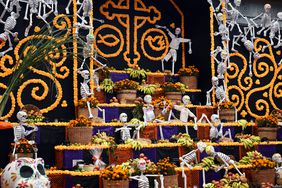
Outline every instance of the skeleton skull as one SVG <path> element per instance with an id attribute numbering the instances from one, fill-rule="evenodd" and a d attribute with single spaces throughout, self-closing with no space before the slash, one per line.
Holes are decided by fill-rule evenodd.
<path id="1" fill-rule="evenodd" d="M 182 99 L 182 102 L 186 105 L 191 103 L 190 98 L 188 95 L 184 95 Z"/>
<path id="2" fill-rule="evenodd" d="M 207 146 L 205 149 L 206 153 L 209 155 L 213 154 L 215 151 L 214 147 L 212 146 Z"/>
<path id="3" fill-rule="evenodd" d="M 218 21 L 221 21 L 222 23 L 223 19 L 223 14 L 222 13 L 218 13 L 217 16 Z"/>
<path id="4" fill-rule="evenodd" d="M 86 36 L 87 42 L 89 44 L 93 44 L 95 39 L 94 36 L 95 35 L 89 34 Z"/>
<path id="5" fill-rule="evenodd" d="M 215 86 L 219 85 L 218 84 L 218 78 L 214 76 L 212 78 L 212 84 Z"/>
<path id="6" fill-rule="evenodd" d="M 175 30 L 175 34 L 178 35 L 181 33 L 181 28 L 177 27 Z"/>
<path id="7" fill-rule="evenodd" d="M 241 0 L 234 0 L 234 4 L 238 7 L 241 5 Z"/>
<path id="8" fill-rule="evenodd" d="M 89 71 L 87 70 L 83 70 L 82 72 L 81 70 L 81 75 L 84 79 L 88 80 L 89 78 Z"/>
<path id="9" fill-rule="evenodd" d="M 23 111 L 19 111 L 17 114 L 17 119 L 21 122 L 25 122 L 27 117 L 27 113 Z"/>
<path id="10" fill-rule="evenodd" d="M 141 171 L 145 171 L 146 169 L 146 161 L 142 158 L 140 159 L 139 159 L 138 163 L 138 167 L 140 170 Z"/>
<path id="11" fill-rule="evenodd" d="M 146 95 L 144 98 L 144 102 L 148 104 L 150 104 L 152 101 L 152 96 L 150 95 Z"/>
<path id="12" fill-rule="evenodd" d="M 213 114 L 211 117 L 211 122 L 216 126 L 221 123 L 218 115 L 217 114 Z"/>
<path id="13" fill-rule="evenodd" d="M 221 58 L 224 60 L 229 56 L 229 55 L 228 51 L 224 49 L 224 51 L 223 49 L 220 53 Z"/>
<path id="14" fill-rule="evenodd" d="M 282 12 L 279 12 L 278 11 L 277 16 L 279 20 L 282 20 Z"/>
<path id="15" fill-rule="evenodd" d="M 1 177 L 1 187 L 4 188 L 14 188 L 18 187 L 33 188 L 48 188 L 50 187 L 50 183 L 47 176 L 46 177 L 44 166 L 44 160 L 41 158 L 34 159 L 30 158 L 20 158 L 8 164 L 5 168 Z"/>
<path id="16" fill-rule="evenodd" d="M 268 13 L 271 11 L 271 5 L 269 4 L 265 4 L 264 7 L 265 12 Z"/>
<path id="17" fill-rule="evenodd" d="M 274 155 L 273 153 L 272 160 L 277 163 L 281 163 L 282 161 L 282 159 L 281 154 L 277 153 L 275 153 Z"/>
<path id="18" fill-rule="evenodd" d="M 127 122 L 127 119 L 128 117 L 126 113 L 121 113 L 119 117 L 120 122 L 125 123 Z"/>

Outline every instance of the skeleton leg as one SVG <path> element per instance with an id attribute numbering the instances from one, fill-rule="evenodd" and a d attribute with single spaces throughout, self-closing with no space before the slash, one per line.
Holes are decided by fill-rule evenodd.
<path id="1" fill-rule="evenodd" d="M 187 188 L 187 177 L 184 170 L 184 165 L 183 161 L 180 165 L 182 169 L 182 177 L 184 180 L 184 188 Z"/>
<path id="2" fill-rule="evenodd" d="M 240 176 L 244 176 L 246 175 L 242 173 L 237 167 L 234 161 L 232 160 L 230 160 L 229 163 L 233 165 L 236 170 L 240 175 Z"/>
<path id="3" fill-rule="evenodd" d="M 252 52 L 249 52 L 249 76 L 252 77 L 253 76 L 252 71 Z"/>
<path id="4" fill-rule="evenodd" d="M 203 167 L 202 171 L 203 185 L 202 184 L 203 188 L 205 188 L 206 184 L 205 171 Z"/>
<path id="5" fill-rule="evenodd" d="M 25 31 L 25 35 L 24 33 L 25 37 L 27 37 L 30 29 L 33 23 L 32 17 L 33 13 L 30 13 L 30 21 L 28 26 Z"/>
<path id="6" fill-rule="evenodd" d="M 89 114 L 89 118 L 92 119 L 93 117 L 93 115 L 91 111 L 90 103 L 91 102 L 87 101 L 87 105 Z"/>
<path id="7" fill-rule="evenodd" d="M 69 11 L 70 4 L 72 3 L 72 0 L 69 0 L 69 1 L 66 8 L 65 7 L 66 14 L 67 14 L 71 13 Z"/>
<path id="8" fill-rule="evenodd" d="M 25 15 L 24 19 L 27 20 L 28 20 L 27 14 L 28 15 L 29 4 L 26 5 Z"/>
<path id="9" fill-rule="evenodd" d="M 12 50 L 13 50 L 13 49 L 11 41 L 9 34 L 7 34 L 8 41 L 9 45 L 9 48 L 8 49 L 1 52 L 0 53 L 0 57 L 4 56 L 6 53 Z"/>
<path id="10" fill-rule="evenodd" d="M 38 14 L 37 17 L 38 18 L 42 20 L 44 23 L 45 21 L 45 23 L 47 26 L 49 33 L 52 33 L 51 27 L 49 23 L 42 17 Z"/>
<path id="11" fill-rule="evenodd" d="M 188 53 L 191 54 L 192 54 L 192 43 L 193 42 L 189 41 L 189 49 Z"/>
<path id="12" fill-rule="evenodd" d="M 105 109 L 101 109 L 101 108 L 97 106 L 97 109 L 102 112 L 102 116 L 104 123 L 105 121 Z"/>
<path id="13" fill-rule="evenodd" d="M 172 75 L 174 75 L 175 63 L 175 61 L 172 61 Z"/>
<path id="14" fill-rule="evenodd" d="M 265 28 L 266 27 L 262 27 L 262 29 L 257 32 L 257 35 L 260 35 L 261 33 Z"/>
<path id="15" fill-rule="evenodd" d="M 162 66 L 162 72 L 164 72 L 164 60 L 163 58 L 161 62 Z"/>
<path id="16" fill-rule="evenodd" d="M 80 69 L 83 69 L 84 63 L 85 65 L 86 58 L 84 58 L 81 66 L 80 65 Z"/>
<path id="17" fill-rule="evenodd" d="M 236 45 L 240 46 L 238 43 L 239 40 L 242 36 L 242 34 L 238 35 L 234 35 L 232 42 L 232 46 L 231 50 L 235 52 L 237 52 L 237 49 L 236 51 L 234 46 Z"/>

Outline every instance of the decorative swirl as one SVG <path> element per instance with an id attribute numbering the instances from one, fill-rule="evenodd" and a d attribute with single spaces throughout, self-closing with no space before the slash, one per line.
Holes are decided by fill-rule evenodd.
<path id="1" fill-rule="evenodd" d="M 12 74 L 13 70 L 13 68 L 8 68 L 5 66 L 5 62 L 9 61 L 8 62 L 10 66 L 11 64 L 11 66 L 15 64 L 14 63 L 12 57 L 9 55 L 5 55 L 1 58 L 0 63 L 0 69 L 4 72 L 0 72 L 0 77 L 6 77 Z"/>
<path id="2" fill-rule="evenodd" d="M 269 74 L 270 68 L 269 64 L 265 62 L 258 62 L 259 61 L 255 60 L 253 66 L 254 66 L 253 71 L 254 75 L 259 78 L 263 78 L 267 76 Z M 269 55 L 263 54 L 262 58 L 263 57 L 268 57 L 270 60 L 271 58 Z M 257 68 L 257 69 L 255 68 L 256 66 Z M 260 72 L 260 73 L 258 72 L 259 70 Z M 257 61 L 258 63 L 257 65 Z"/>
<path id="3" fill-rule="evenodd" d="M 239 112 L 242 108 L 244 104 L 245 99 L 244 94 L 241 88 L 237 86 L 233 85 L 231 86 L 229 86 L 228 89 L 230 97 L 231 102 L 233 102 L 235 107 L 236 107 Z M 232 90 L 236 91 L 240 94 L 239 95 L 234 93 L 232 93 Z"/>
<path id="4" fill-rule="evenodd" d="M 55 39 L 59 42 L 62 42 L 60 41 L 65 40 L 70 36 L 71 32 L 71 25 L 72 27 L 70 19 L 65 15 L 64 14 L 60 14 L 56 16 L 53 20 L 53 25 L 59 30 L 67 29 L 67 31 L 63 38 L 59 38 Z"/>
<path id="5" fill-rule="evenodd" d="M 10 95 L 11 103 L 11 108 L 7 114 L 0 117 L 0 120 L 4 120 L 9 118 L 10 117 L 11 117 L 15 110 L 16 102 L 15 98 L 13 93 L 12 92 L 8 95 Z M 7 86 L 1 83 L 0 84 L 0 88 L 7 89 Z"/>

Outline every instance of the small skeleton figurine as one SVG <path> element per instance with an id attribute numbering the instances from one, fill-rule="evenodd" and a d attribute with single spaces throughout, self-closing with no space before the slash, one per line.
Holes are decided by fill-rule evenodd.
<path id="1" fill-rule="evenodd" d="M 6 4 L 2 3 L 4 2 L 0 0 L 0 2 L 5 8 L 2 13 L 0 17 L 0 21 L 2 20 L 4 16 L 7 11 L 9 12 L 13 12 L 14 6 L 16 6 L 16 13 L 17 17 L 19 17 L 21 9 L 20 3 L 19 2 L 21 1 L 17 0 L 7 0 Z M 10 6 L 9 4 L 10 2 Z"/>
<path id="2" fill-rule="evenodd" d="M 49 24 L 45 19 L 46 16 L 41 16 L 42 3 L 46 5 L 48 8 L 52 8 L 43 0 L 28 0 L 27 3 L 26 9 L 25 11 L 25 15 L 24 19 L 27 20 L 28 20 L 27 14 L 28 16 L 28 10 L 30 11 L 29 16 L 29 24 L 26 29 L 24 35 L 27 36 L 28 36 L 29 31 L 32 26 L 33 22 L 33 14 L 36 14 L 37 16 L 37 18 L 41 19 L 47 26 L 49 30 L 50 34 L 51 32 L 51 28 Z"/>
<path id="3" fill-rule="evenodd" d="M 229 3 L 228 4 L 228 5 L 231 9 L 230 10 L 226 9 L 226 11 L 230 16 L 231 19 L 228 22 L 227 20 L 228 26 L 229 28 L 230 26 L 230 31 L 232 31 L 235 25 L 237 27 L 239 32 L 242 33 L 242 31 L 239 25 L 238 21 L 240 16 L 248 22 L 248 19 L 237 9 L 239 8 L 241 4 L 241 0 L 234 0 L 234 5 L 235 3 L 236 8 L 231 5 L 233 4 Z"/>
<path id="4" fill-rule="evenodd" d="M 206 100 L 206 105 L 210 106 L 211 104 L 211 100 L 210 95 L 214 88 L 216 93 L 216 98 L 220 100 L 219 103 L 220 105 L 224 100 L 228 99 L 227 98 L 225 90 L 225 84 L 223 79 L 223 82 L 224 84 L 220 86 L 219 85 L 219 80 L 216 76 L 212 77 L 212 87 L 209 91 L 208 90 L 206 94 L 207 102 Z"/>
<path id="5" fill-rule="evenodd" d="M 259 14 L 259 15 L 254 18 L 250 19 L 256 26 L 257 27 L 258 27 L 256 23 L 253 21 L 261 17 L 261 22 L 260 26 L 262 27 L 261 30 L 258 31 L 257 34 L 260 35 L 262 31 L 271 26 L 271 11 L 270 13 L 271 9 L 271 5 L 269 4 L 265 4 L 264 7 L 264 13 Z"/>
<path id="6" fill-rule="evenodd" d="M 213 143 L 214 140 L 215 142 L 219 141 L 227 136 L 230 138 L 228 139 L 232 141 L 232 139 L 231 131 L 229 128 L 223 135 L 223 123 L 221 123 L 221 122 L 218 115 L 217 114 L 213 114 L 211 117 L 211 123 L 209 120 L 206 115 L 207 114 L 202 114 L 202 115 L 198 122 L 202 122 L 203 119 L 205 119 L 209 124 L 211 126 L 210 131 L 210 139 Z"/>
<path id="7" fill-rule="evenodd" d="M 188 118 L 190 117 L 194 119 L 194 129 L 197 130 L 197 126 L 196 121 L 197 123 L 197 119 L 195 115 L 195 114 L 192 113 L 187 106 L 187 105 L 191 103 L 190 98 L 188 95 L 184 95 L 182 98 L 182 101 L 184 105 L 174 105 L 173 108 L 178 111 L 180 112 L 180 116 L 179 120 L 183 122 L 188 122 Z M 185 125 L 186 131 L 186 132 L 189 136 L 188 130 L 188 127 L 186 126 Z M 174 119 L 175 118 L 177 119 L 174 115 L 173 113 L 170 114 L 174 116 Z"/>
<path id="8" fill-rule="evenodd" d="M 226 45 L 224 44 L 225 42 L 228 43 L 230 39 L 229 36 L 229 31 L 228 27 L 224 24 L 223 19 L 223 14 L 221 13 L 219 13 L 216 15 L 216 19 L 218 23 L 219 27 L 219 31 L 214 33 L 214 37 L 215 36 L 221 35 L 222 42 L 224 46 Z"/>
<path id="9" fill-rule="evenodd" d="M 202 152 L 201 153 L 205 150 L 206 146 L 206 144 L 200 141 L 200 142 L 197 143 L 197 149 L 193 150 L 186 154 L 180 157 L 179 160 L 181 161 L 180 165 L 182 169 L 182 178 L 184 178 L 184 188 L 187 188 L 187 177 L 184 171 L 184 167 L 185 165 L 190 169 L 194 168 L 188 163 L 194 162 L 198 163 L 197 154 L 198 151 Z"/>
<path id="10" fill-rule="evenodd" d="M 3 22 L 1 19 L 0 22 L 4 24 L 4 33 L 1 33 L 0 36 L 0 40 L 6 42 L 8 39 L 9 47 L 7 50 L 0 52 L 0 57 L 4 56 L 6 53 L 14 49 L 13 48 L 13 47 L 10 36 L 11 35 L 13 36 L 15 40 L 18 40 L 17 35 L 19 34 L 16 32 L 13 33 L 11 30 L 13 30 L 15 27 L 17 23 L 16 19 L 18 18 L 17 14 L 13 12 L 11 12 L 11 15 L 7 18 L 6 22 Z"/>
<path id="11" fill-rule="evenodd" d="M 216 62 L 217 64 L 217 70 L 218 76 L 217 74 L 218 79 L 224 79 L 224 75 L 226 72 L 226 70 L 230 68 L 230 62 L 229 53 L 227 49 L 223 49 L 219 46 L 218 45 L 217 49 L 211 52 L 211 55 Z M 220 53 L 220 56 L 221 60 L 219 60 L 215 57 L 219 54 L 217 53 Z"/>
<path id="12" fill-rule="evenodd" d="M 225 168 L 225 173 L 229 172 L 228 171 L 228 167 L 231 165 L 233 165 L 236 170 L 240 175 L 241 176 L 245 176 L 245 174 L 242 174 L 240 170 L 237 167 L 234 161 L 230 159 L 230 157 L 225 154 L 220 152 L 216 152 L 213 146 L 207 146 L 205 149 L 206 153 L 211 156 L 215 158 L 215 160 L 216 160 L 222 165 L 218 168 L 214 170 L 217 172 L 221 170 L 221 169 Z"/>
<path id="13" fill-rule="evenodd" d="M 175 35 L 172 33 L 170 31 L 167 27 L 163 26 L 160 26 L 156 25 L 157 28 L 161 28 L 166 29 L 168 33 L 172 40 L 171 39 L 170 45 L 170 49 L 168 53 L 161 62 L 162 64 L 162 70 L 164 73 L 164 61 L 168 62 L 170 58 L 171 59 L 172 57 L 172 76 L 174 73 L 175 62 L 177 61 L 177 51 L 179 48 L 180 43 L 189 43 L 189 54 L 193 53 L 192 52 L 191 44 L 192 45 L 191 39 L 187 39 L 179 37 L 181 33 L 181 28 L 176 28 L 175 31 Z"/>
<path id="14" fill-rule="evenodd" d="M 119 117 L 120 122 L 123 123 L 123 127 L 119 128 L 116 128 L 115 131 L 116 132 L 120 131 L 121 135 L 121 139 L 125 142 L 127 140 L 131 138 L 130 131 L 133 128 L 128 127 L 126 123 L 127 123 L 127 119 L 128 117 L 126 113 L 121 113 Z"/>
<path id="15" fill-rule="evenodd" d="M 274 46 L 274 48 L 278 48 L 278 47 L 282 46 L 281 41 L 281 40 L 280 23 L 278 22 L 282 20 L 282 12 L 278 12 L 277 14 L 277 18 L 274 20 L 272 22 L 270 27 L 264 31 L 264 36 L 266 36 L 267 32 L 267 31 L 271 30 L 270 31 L 269 37 L 271 42 L 270 45 L 264 46 L 262 50 L 263 51 L 270 46 L 274 45 L 274 43 L 273 39 L 276 38 L 278 41 L 277 45 Z M 278 37 L 276 37 L 276 35 L 278 32 Z"/>
<path id="16" fill-rule="evenodd" d="M 34 126 L 30 126 L 26 124 L 27 113 L 23 111 L 19 111 L 17 114 L 17 119 L 19 120 L 19 124 L 13 127 L 14 131 L 14 141 L 15 143 L 12 155 L 16 156 L 15 157 L 16 160 L 17 158 L 17 154 L 15 154 L 16 149 L 16 145 L 19 144 L 19 140 L 24 138 L 34 132 L 38 130 L 38 128 Z M 34 150 L 35 154 L 35 158 L 37 158 L 37 147 L 36 149 L 33 145 L 36 143 L 32 140 L 27 143 L 30 144 Z M 27 128 L 32 128 L 31 130 L 27 131 L 25 130 L 24 126 L 29 127 Z"/>
<path id="17" fill-rule="evenodd" d="M 152 122 L 155 118 L 154 110 L 154 106 L 151 104 L 152 100 L 152 96 L 150 95 L 146 95 L 144 98 L 144 102 L 147 104 L 142 108 L 143 112 L 143 117 L 145 124 L 145 126 L 148 122 Z"/>
<path id="18" fill-rule="evenodd" d="M 164 179 L 163 175 L 148 174 L 144 175 L 144 171 L 146 170 L 146 164 L 147 164 L 145 159 L 144 158 L 140 158 L 138 162 L 138 167 L 141 173 L 140 176 L 130 176 L 130 178 L 138 181 L 138 188 L 147 188 L 151 187 L 149 185 L 149 181 L 148 177 L 160 177 L 161 183 L 161 188 L 164 188 Z M 158 188 L 158 184 L 156 180 L 155 179 L 155 184 L 154 188 Z"/>

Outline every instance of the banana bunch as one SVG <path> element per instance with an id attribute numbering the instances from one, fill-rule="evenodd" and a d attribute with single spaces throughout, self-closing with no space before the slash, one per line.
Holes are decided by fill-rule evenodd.
<path id="1" fill-rule="evenodd" d="M 103 80 L 100 85 L 101 89 L 103 90 L 107 93 L 113 93 L 114 83 L 110 78 L 107 78 Z"/>
<path id="2" fill-rule="evenodd" d="M 155 84 L 143 84 L 139 86 L 139 91 L 143 92 L 145 94 L 151 95 L 155 93 L 155 90 L 159 87 Z"/>
<path id="3" fill-rule="evenodd" d="M 242 126 L 242 130 L 243 130 L 247 127 L 247 123 L 249 123 L 244 119 L 240 119 L 242 120 L 238 120 L 239 125 Z"/>
<path id="4" fill-rule="evenodd" d="M 251 151 L 249 152 L 248 152 L 246 156 L 245 156 L 240 160 L 238 164 L 243 165 L 247 165 L 251 164 L 251 161 L 254 160 L 260 159 L 263 158 L 262 154 L 256 151 Z"/>
<path id="5" fill-rule="evenodd" d="M 142 121 L 136 118 L 132 118 L 134 119 L 131 119 L 131 121 L 127 123 L 130 125 L 140 125 L 141 127 L 139 128 L 143 129 L 145 126 L 145 122 Z"/>
<path id="6" fill-rule="evenodd" d="M 214 187 L 233 188 L 249 188 L 248 181 L 245 176 L 241 176 L 238 174 L 234 174 L 230 172 L 224 176 L 224 178 L 218 181 L 213 180 L 212 183 L 207 184 L 203 187 L 213 188 Z"/>
<path id="7" fill-rule="evenodd" d="M 193 140 L 191 139 L 183 138 L 179 138 L 177 141 L 178 144 L 179 142 L 182 146 L 186 146 L 189 147 L 193 145 Z"/>
<path id="8" fill-rule="evenodd" d="M 203 167 L 206 171 L 210 169 L 211 167 L 215 165 L 214 158 L 215 157 L 210 156 L 208 157 L 206 157 L 202 159 L 201 163 L 199 163 L 199 166 Z"/>
<path id="9" fill-rule="evenodd" d="M 128 68 L 124 70 L 127 72 L 125 73 L 128 73 L 131 78 L 138 78 L 138 79 L 142 78 L 146 78 L 147 72 L 143 69 L 137 68 L 139 69 Z"/>
<path id="10" fill-rule="evenodd" d="M 136 150 L 141 150 L 143 147 L 142 143 L 139 141 L 131 139 L 129 139 L 125 141 L 125 144 L 130 144 L 133 149 Z"/>
<path id="11" fill-rule="evenodd" d="M 213 183 L 209 183 L 207 184 L 206 184 L 202 187 L 207 188 L 216 188 L 216 187 Z"/>

